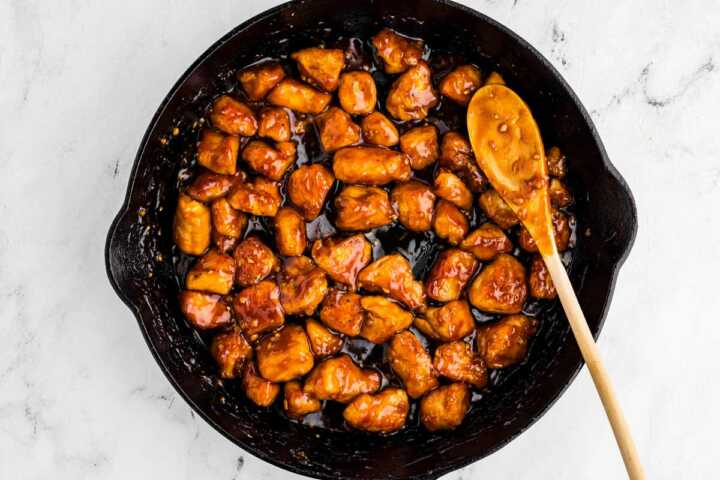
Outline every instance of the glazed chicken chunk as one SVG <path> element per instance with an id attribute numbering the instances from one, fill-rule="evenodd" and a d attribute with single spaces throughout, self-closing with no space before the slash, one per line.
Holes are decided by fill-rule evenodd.
<path id="1" fill-rule="evenodd" d="M 306 220 L 314 220 L 320 213 L 324 205 L 326 197 L 334 182 L 334 176 L 328 169 L 319 164 L 313 164 L 301 166 L 291 174 L 287 186 L 287 192 L 289 197 L 293 204 L 301 210 Z"/>
<path id="2" fill-rule="evenodd" d="M 426 125 L 413 128 L 404 133 L 399 140 L 401 150 L 409 157 L 410 165 L 413 170 L 421 170 L 433 164 L 439 157 L 440 150 L 436 128 L 432 125 Z"/>
<path id="3" fill-rule="evenodd" d="M 338 96 L 341 107 L 348 113 L 352 115 L 367 115 L 374 111 L 377 103 L 377 91 L 375 81 L 370 73 L 363 71 L 352 71 L 341 75 L 339 83 Z"/>
<path id="4" fill-rule="evenodd" d="M 254 285 L 267 277 L 272 273 L 279 269 L 279 262 L 270 248 L 266 245 L 258 238 L 254 236 L 249 236 L 236 246 L 233 255 L 237 266 L 236 273 L 236 281 L 242 287 Z"/>
<path id="5" fill-rule="evenodd" d="M 278 280 L 280 287 L 280 301 L 285 312 L 289 315 L 303 314 L 312 315 L 327 293 L 328 287 L 325 273 L 312 262 L 308 257 L 299 256 L 286 259 Z"/>
<path id="6" fill-rule="evenodd" d="M 343 345 L 343 338 L 333 333 L 316 320 L 312 319 L 306 319 L 305 328 L 312 350 L 317 357 L 324 357 L 332 355 L 340 351 Z"/>
<path id="7" fill-rule="evenodd" d="M 420 417 L 421 421 L 426 428 L 431 431 L 444 430 L 450 430 L 455 428 L 461 424 L 470 407 L 470 393 L 468 387 L 462 383 L 455 383 L 438 388 L 429 394 L 420 401 Z"/>
<path id="8" fill-rule="evenodd" d="M 554 237 L 557 250 L 560 252 L 567 250 L 570 245 L 570 238 L 571 234 L 570 219 L 561 211 L 556 210 L 552 212 L 552 221 L 554 229 Z M 518 242 L 523 249 L 528 252 L 538 252 L 537 245 L 527 229 L 523 225 L 518 238 Z"/>
<path id="9" fill-rule="evenodd" d="M 218 251 L 226 254 L 232 252 L 236 246 L 240 238 L 235 237 L 231 237 L 220 234 L 217 230 L 213 230 L 212 235 L 212 240 L 213 244 Z"/>
<path id="10" fill-rule="evenodd" d="M 308 414 L 316 412 L 321 409 L 321 402 L 312 396 L 303 392 L 301 384 L 297 381 L 291 381 L 284 384 L 284 398 L 283 405 L 285 413 L 292 418 L 299 419 Z"/>
<path id="11" fill-rule="evenodd" d="M 441 169 L 435 178 L 434 183 L 435 192 L 439 197 L 448 201 L 465 210 L 469 210 L 472 208 L 473 198 L 472 193 L 464 183 L 458 176 L 447 170 Z"/>
<path id="12" fill-rule="evenodd" d="M 178 201 L 174 218 L 173 233 L 175 243 L 182 252 L 189 255 L 201 255 L 206 251 L 210 244 L 211 226 L 211 216 L 210 209 L 202 203 L 192 199 L 189 195 L 180 194 Z"/>
<path id="13" fill-rule="evenodd" d="M 289 108 L 289 109 L 299 113 L 318 114 L 325 110 L 332 97 L 330 94 L 319 91 L 304 83 L 291 79 L 284 79 L 268 94 L 267 99 L 272 105 Z"/>
<path id="14" fill-rule="evenodd" d="M 481 171 L 477 164 L 469 141 L 457 132 L 449 132 L 444 135 L 441 146 L 439 163 L 441 167 L 445 168 L 456 174 L 468 187 L 471 191 L 477 193 L 482 191 L 487 181 Z"/>
<path id="15" fill-rule="evenodd" d="M 508 205 L 495 190 L 489 189 L 481 194 L 478 201 L 480 207 L 487 216 L 495 223 L 503 229 L 507 229 L 519 223 L 519 219 Z"/>
<path id="16" fill-rule="evenodd" d="M 435 351 L 433 364 L 438 374 L 455 382 L 464 382 L 478 389 L 484 388 L 488 382 L 488 372 L 482 357 L 472 352 L 472 348 L 469 344 L 462 341 L 455 341 L 439 345 Z"/>
<path id="17" fill-rule="evenodd" d="M 243 70 L 237 73 L 237 77 L 249 99 L 253 101 L 258 101 L 263 99 L 285 76 L 284 68 L 281 65 L 273 63 L 264 63 Z"/>
<path id="18" fill-rule="evenodd" d="M 320 140 L 324 150 L 327 152 L 332 152 L 341 148 L 359 143 L 361 139 L 361 127 L 354 123 L 349 115 L 338 107 L 332 107 L 316 119 Z"/>
<path id="19" fill-rule="evenodd" d="M 556 208 L 563 208 L 573 204 L 573 197 L 565 184 L 561 181 L 555 178 L 551 178 L 549 185 L 548 190 L 552 206 Z"/>
<path id="20" fill-rule="evenodd" d="M 262 407 L 267 407 L 273 404 L 280 391 L 280 385 L 269 381 L 258 375 L 257 370 L 253 362 L 247 362 L 243 370 L 242 383 L 243 390 L 246 396 L 255 404 Z"/>
<path id="21" fill-rule="evenodd" d="M 557 293 L 554 286 L 552 279 L 542 258 L 538 255 L 534 256 L 531 264 L 528 282 L 530 291 L 530 296 L 540 299 L 553 299 L 557 297 Z"/>
<path id="22" fill-rule="evenodd" d="M 318 364 L 310 373 L 306 379 L 303 388 L 304 393 L 311 395 L 320 400 L 331 400 L 343 403 L 348 403 L 358 395 L 376 392 L 381 386 L 381 375 L 373 370 L 359 368 L 348 355 L 342 354 L 338 356 L 327 359 Z"/>
<path id="23" fill-rule="evenodd" d="M 349 237 L 329 237 L 315 241 L 312 247 L 312 256 L 316 263 L 321 268 L 335 281 L 346 285 L 354 290 L 356 286 L 357 276 L 362 269 L 369 264 L 372 259 L 372 247 L 369 241 L 360 233 Z"/>
<path id="24" fill-rule="evenodd" d="M 233 257 L 220 253 L 215 250 L 211 250 L 198 260 L 197 260 L 186 276 L 186 288 L 190 290 L 202 291 L 224 295 L 228 294 L 234 283 L 236 265 Z"/>
<path id="25" fill-rule="evenodd" d="M 395 181 L 404 181 L 409 179 L 411 175 L 408 157 L 399 152 L 383 148 L 358 146 L 343 148 L 335 153 L 333 159 L 333 170 L 336 178 L 344 183 L 380 186 Z"/>
<path id="26" fill-rule="evenodd" d="M 398 388 L 387 388 L 375 395 L 363 394 L 355 398 L 343 411 L 343 416 L 349 425 L 358 429 L 373 432 L 389 433 L 400 429 L 404 426 L 409 409 L 409 401 L 405 391 Z"/>
<path id="27" fill-rule="evenodd" d="M 380 112 L 373 112 L 362 119 L 361 126 L 363 135 L 366 142 L 372 144 L 387 147 L 391 147 L 399 143 L 399 133 L 393 122 Z"/>
<path id="28" fill-rule="evenodd" d="M 391 29 L 385 28 L 372 38 L 372 43 L 376 50 L 379 57 L 383 60 L 385 72 L 391 74 L 400 73 L 406 71 L 409 67 L 417 65 L 422 59 L 423 51 L 423 44 L 421 41 L 412 39 L 398 34 Z"/>
<path id="29" fill-rule="evenodd" d="M 438 98 L 432 84 L 430 68 L 424 62 L 420 62 L 404 73 L 393 83 L 386 99 L 386 109 L 394 119 L 403 121 L 424 119 L 428 116 L 429 110 L 438 104 Z"/>
<path id="30" fill-rule="evenodd" d="M 439 307 L 428 307 L 422 320 L 415 323 L 416 327 L 427 336 L 435 340 L 444 341 L 451 341 L 461 339 L 472 333 L 475 325 L 473 316 L 466 301 L 462 300 L 453 300 Z"/>
<path id="31" fill-rule="evenodd" d="M 303 217 L 298 211 L 291 207 L 281 207 L 274 220 L 276 246 L 280 254 L 286 256 L 298 256 L 302 255 L 307 245 L 306 230 L 306 226 Z"/>
<path id="32" fill-rule="evenodd" d="M 291 54 L 291 58 L 297 62 L 298 69 L 303 79 L 327 91 L 331 92 L 337 89 L 339 81 L 340 74 L 344 67 L 345 63 L 344 51 L 337 49 L 313 48 L 307 48 Z"/>
<path id="33" fill-rule="evenodd" d="M 551 147 L 546 153 L 547 170 L 549 175 L 552 177 L 561 179 L 565 177 L 566 173 L 566 158 L 564 154 L 563 155 L 558 147 Z"/>
<path id="34" fill-rule="evenodd" d="M 336 217 L 335 224 L 340 230 L 351 231 L 362 231 L 380 227 L 391 223 L 395 220 L 396 216 L 391 206 L 387 192 L 379 188 L 353 185 L 344 188 L 335 199 Z"/>
<path id="35" fill-rule="evenodd" d="M 486 312 L 507 314 L 520 312 L 527 297 L 526 273 L 523 265 L 515 258 L 506 254 L 501 254 L 491 263 L 483 268 L 470 287 L 468 296 L 471 304 L 480 310 Z"/>
<path id="36" fill-rule="evenodd" d="M 445 240 L 452 245 L 458 245 L 464 238 L 467 234 L 469 229 L 469 223 L 467 218 L 464 213 L 453 204 L 443 199 L 441 199 L 436 206 L 433 221 L 433 228 L 438 237 Z"/>
<path id="37" fill-rule="evenodd" d="M 485 223 L 469 234 L 460 244 L 460 248 L 471 253 L 477 258 L 482 261 L 486 261 L 491 260 L 501 253 L 510 253 L 513 249 L 512 243 L 501 229 L 490 223 Z"/>
<path id="38" fill-rule="evenodd" d="M 292 142 L 278 142 L 274 148 L 261 140 L 252 140 L 244 149 L 242 153 L 242 159 L 249 165 L 252 170 L 273 180 L 277 181 L 281 179 L 287 170 L 296 161 L 296 145 Z"/>
<path id="39" fill-rule="evenodd" d="M 404 331 L 394 336 L 390 344 L 388 355 L 390 366 L 402 381 L 408 394 L 412 398 L 418 398 L 438 386 L 437 376 L 432 363 L 432 359 L 422 344 L 414 334 L 409 331 Z"/>
<path id="40" fill-rule="evenodd" d="M 441 94 L 449 98 L 460 105 L 466 106 L 469 102 L 473 94 L 481 85 L 481 73 L 474 65 L 461 65 L 452 71 L 440 81 L 439 89 Z"/>
<path id="41" fill-rule="evenodd" d="M 432 222 L 434 211 L 435 195 L 430 188 L 426 185 L 417 181 L 410 181 L 398 185 L 393 188 L 391 195 L 392 204 L 394 209 L 397 213 L 400 223 L 409 230 L 417 232 L 428 231 L 432 228 Z"/>
<path id="42" fill-rule="evenodd" d="M 365 312 L 365 318 L 361 328 L 360 335 L 372 343 L 381 344 L 389 340 L 393 335 L 406 329 L 413 323 L 413 315 L 395 302 L 385 297 L 379 296 L 365 296 L 360 301 L 361 306 Z"/>
<path id="43" fill-rule="evenodd" d="M 526 357 L 529 337 L 535 334 L 537 327 L 537 321 L 521 314 L 507 316 L 498 322 L 488 325 L 484 325 L 478 328 L 477 339 L 478 351 L 489 368 L 503 368 L 520 362 Z"/>
<path id="44" fill-rule="evenodd" d="M 451 248 L 444 251 L 439 255 L 432 268 L 426 280 L 426 291 L 428 296 L 433 299 L 442 302 L 447 302 L 459 299 L 467 283 L 475 272 L 478 266 L 478 262 L 475 257 L 471 254 L 456 248 Z"/>
<path id="45" fill-rule="evenodd" d="M 355 293 L 343 291 L 331 288 L 322 305 L 319 316 L 321 321 L 327 326 L 339 332 L 352 337 L 359 335 L 365 318 L 365 312 L 362 307 L 361 302 L 362 297 Z"/>
<path id="46" fill-rule="evenodd" d="M 227 199 L 231 206 L 235 209 L 252 215 L 261 216 L 275 216 L 282 200 L 277 182 L 258 176 L 250 181 L 242 182 L 235 185 L 228 194 Z"/>
<path id="47" fill-rule="evenodd" d="M 245 104 L 227 95 L 222 95 L 214 101 L 210 114 L 210 118 L 214 126 L 220 130 L 230 135 L 252 136 L 257 132 L 258 124 L 253 111 Z"/>
<path id="48" fill-rule="evenodd" d="M 218 365 L 221 378 L 228 379 L 238 378 L 241 375 L 243 366 L 248 359 L 252 358 L 253 350 L 239 329 L 233 328 L 215 336 L 212 341 L 210 347 L 210 353 Z"/>
<path id="49" fill-rule="evenodd" d="M 298 378 L 309 372 L 314 367 L 314 359 L 308 338 L 303 329 L 297 325 L 287 325 L 280 330 L 261 340 L 256 349 L 257 364 L 262 377 L 273 382 L 284 382 Z"/>
<path id="50" fill-rule="evenodd" d="M 383 256 L 372 263 L 360 272 L 358 279 L 360 288 L 373 292 L 381 292 L 403 303 L 411 309 L 416 310 L 425 307 L 425 295 L 422 282 L 415 280 L 410 263 L 401 255 L 396 253 Z"/>
<path id="51" fill-rule="evenodd" d="M 234 176 L 218 174 L 211 171 L 206 170 L 196 177 L 189 187 L 186 189 L 185 193 L 197 201 L 204 202 L 212 201 L 224 196 L 236 182 L 245 180 L 245 176 L 242 172 L 238 172 Z"/>
<path id="52" fill-rule="evenodd" d="M 264 109 L 260 112 L 259 119 L 258 136 L 269 138 L 277 142 L 288 142 L 291 137 L 291 126 L 289 114 L 283 108 L 275 107 L 269 107 Z"/>
<path id="53" fill-rule="evenodd" d="M 237 160 L 240 143 L 239 137 L 231 135 L 227 135 L 211 130 L 207 129 L 202 132 L 197 151 L 197 160 L 199 164 L 212 171 L 219 174 L 232 175 L 236 173 L 237 169 Z"/>
<path id="54" fill-rule="evenodd" d="M 247 216 L 243 213 L 233 209 L 225 198 L 218 198 L 212 202 L 211 207 L 212 222 L 214 231 L 226 237 L 239 238 L 243 233 L 247 225 Z"/>
<path id="55" fill-rule="evenodd" d="M 183 314 L 193 326 L 201 330 L 206 330 L 226 326 L 232 324 L 232 317 L 229 307 L 220 295 L 191 291 L 186 291 L 180 293 L 179 298 L 180 308 Z"/>
<path id="56" fill-rule="evenodd" d="M 234 297 L 233 308 L 238 324 L 246 336 L 254 341 L 258 335 L 276 329 L 284 324 L 284 314 L 280 302 L 280 294 L 278 286 L 274 282 L 266 280 L 242 290 Z"/>

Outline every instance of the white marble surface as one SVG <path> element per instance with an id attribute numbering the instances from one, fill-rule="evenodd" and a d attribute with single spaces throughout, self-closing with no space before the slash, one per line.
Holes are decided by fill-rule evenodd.
<path id="1" fill-rule="evenodd" d="M 104 274 L 103 245 L 109 223 L 121 204 L 134 154 L 150 117 L 172 83 L 205 48 L 239 22 L 279 2 L 226 0 L 183 2 L 171 0 L 109 2 L 0 0 L 0 415 L 0 479 L 111 479 L 180 478 L 267 479 L 296 478 L 238 449 L 196 417 L 172 389 L 153 360 L 129 311 L 115 296 Z M 713 454 L 720 422 L 717 348 L 720 343 L 720 298 L 716 274 L 720 269 L 720 137 L 717 118 L 720 93 L 720 7 L 714 0 L 606 2 L 587 0 L 465 1 L 511 27 L 546 55 L 568 80 L 592 114 L 611 157 L 635 192 L 641 222 L 635 248 L 623 269 L 600 343 L 651 478 L 691 479 L 716 477 Z M 490 478 L 605 479 L 623 477 L 623 468 L 586 369 L 552 410 L 516 441 L 483 461 L 445 477 L 449 479 Z"/>

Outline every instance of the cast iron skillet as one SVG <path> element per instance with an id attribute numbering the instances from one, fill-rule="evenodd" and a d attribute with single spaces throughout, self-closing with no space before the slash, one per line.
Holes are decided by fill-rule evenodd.
<path id="1" fill-rule="evenodd" d="M 387 438 L 354 432 L 324 430 L 289 422 L 276 409 L 256 409 L 232 386 L 223 386 L 215 376 L 216 368 L 203 343 L 183 319 L 176 300 L 179 289 L 171 241 L 172 216 L 177 198 L 178 178 L 191 163 L 196 131 L 190 128 L 212 96 L 227 89 L 234 70 L 264 57 L 278 57 L 333 36 L 369 38 L 384 25 L 425 40 L 434 48 L 452 51 L 486 68 L 496 68 L 533 109 L 547 145 L 559 145 L 571 160 L 569 182 L 576 197 L 577 245 L 569 268 L 574 285 L 594 336 L 599 333 L 612 293 L 617 273 L 633 242 L 637 227 L 635 203 L 627 185 L 612 166 L 588 114 L 562 77 L 536 50 L 507 28 L 469 8 L 444 0 L 351 1 L 309 0 L 283 4 L 241 24 L 208 49 L 183 75 L 160 105 L 144 136 L 133 167 L 125 202 L 110 228 L 106 246 L 107 272 L 114 289 L 135 315 L 151 351 L 171 383 L 198 414 L 238 446 L 279 467 L 313 477 L 355 479 L 434 478 L 478 460 L 499 449 L 531 425 L 554 403 L 582 366 L 581 356 L 558 304 L 551 305 L 542 315 L 542 326 L 525 363 L 511 372 L 473 407 L 461 426 L 452 432 L 432 433 L 412 426 Z"/>

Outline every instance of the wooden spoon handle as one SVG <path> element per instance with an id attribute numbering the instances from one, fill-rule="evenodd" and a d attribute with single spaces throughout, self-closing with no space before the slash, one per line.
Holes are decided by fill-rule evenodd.
<path id="1" fill-rule="evenodd" d="M 572 330 L 597 390 L 612 428 L 630 479 L 635 480 L 641 480 L 646 478 L 629 428 L 613 389 L 609 375 L 606 369 L 564 267 L 558 254 L 554 253 L 543 257 L 558 294 Z"/>

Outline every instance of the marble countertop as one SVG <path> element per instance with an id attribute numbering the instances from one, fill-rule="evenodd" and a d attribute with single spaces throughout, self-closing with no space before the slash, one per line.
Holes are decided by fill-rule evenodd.
<path id="1" fill-rule="evenodd" d="M 136 148 L 158 103 L 185 68 L 214 41 L 237 24 L 279 2 L 258 0 L 197 2 L 127 0 L 110 2 L 6 0 L 0 2 L 0 389 L 0 479 L 124 479 L 128 478 L 257 479 L 297 478 L 240 450 L 198 418 L 175 392 L 154 361 L 131 314 L 112 291 L 105 274 L 103 247 L 109 223 L 121 205 Z M 592 114 L 609 154 L 634 191 L 640 220 L 636 244 L 620 275 L 612 306 L 600 342 L 650 478 L 694 479 L 716 477 L 713 452 L 720 422 L 717 348 L 720 343 L 720 299 L 717 276 L 720 269 L 720 138 L 717 115 L 720 98 L 720 7 L 713 0 L 608 2 L 557 0 L 480 0 L 463 2 L 506 24 L 537 47 L 563 74 Z M 586 369 L 540 422 L 495 455 L 445 477 L 449 480 L 483 478 L 622 479 L 624 469 Z"/>

